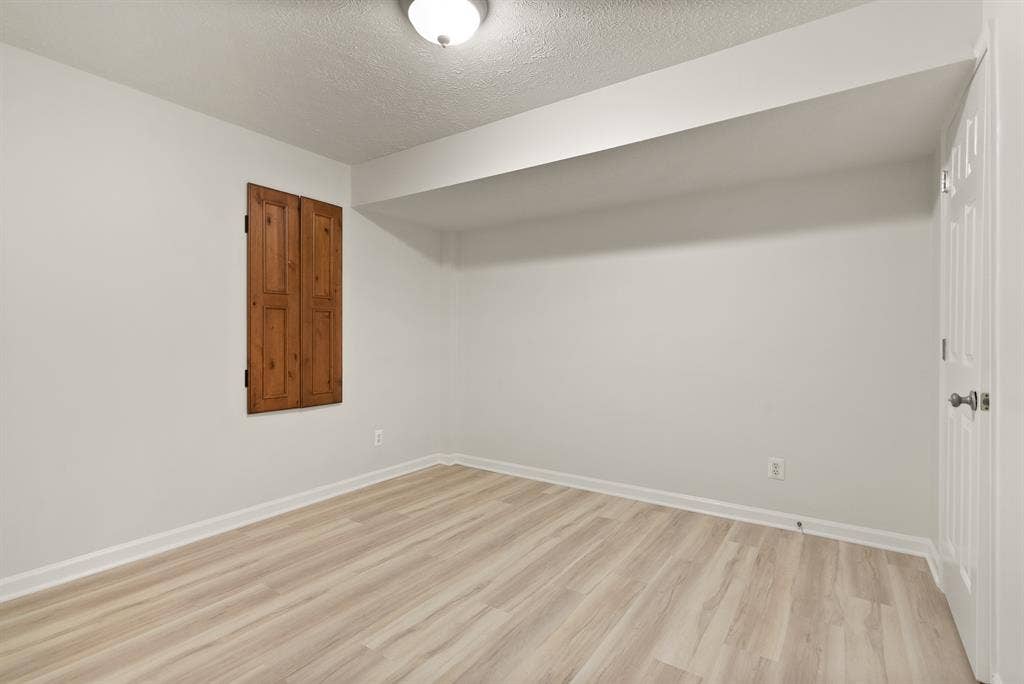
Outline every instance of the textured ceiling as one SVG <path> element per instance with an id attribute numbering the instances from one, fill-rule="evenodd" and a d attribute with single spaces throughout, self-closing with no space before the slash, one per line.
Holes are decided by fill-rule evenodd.
<path id="1" fill-rule="evenodd" d="M 263 1 L 207 0 L 101 1 L 91 0 L 0 0 L 0 40 L 350 164 L 381 156 L 794 26 L 860 4 L 863 0 L 490 0 L 490 11 L 475 38 L 464 45 L 441 50 L 420 38 L 406 21 L 398 0 Z"/>

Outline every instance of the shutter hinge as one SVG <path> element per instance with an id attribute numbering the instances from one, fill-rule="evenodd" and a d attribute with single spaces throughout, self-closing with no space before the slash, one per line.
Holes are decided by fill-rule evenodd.
<path id="1" fill-rule="evenodd" d="M 940 192 L 943 194 L 949 194 L 950 191 L 949 174 L 948 170 L 942 169 L 940 177 Z"/>
<path id="2" fill-rule="evenodd" d="M 244 387 L 248 389 L 249 383 L 249 373 L 248 369 L 245 369 L 244 374 Z"/>
<path id="3" fill-rule="evenodd" d="M 249 217 L 247 213 L 244 218 L 244 233 L 248 234 L 249 230 Z"/>

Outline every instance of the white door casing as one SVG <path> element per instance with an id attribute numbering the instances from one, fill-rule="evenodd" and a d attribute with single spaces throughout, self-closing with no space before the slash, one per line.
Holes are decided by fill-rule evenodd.
<path id="1" fill-rule="evenodd" d="M 940 433 L 939 495 L 940 521 L 940 552 L 943 563 L 943 587 L 975 675 L 984 682 L 989 679 L 990 613 L 992 462 L 991 419 L 983 400 L 991 384 L 992 362 L 993 273 L 990 171 L 989 68 L 983 55 L 960 108 L 944 136 L 944 169 L 948 177 L 941 208 L 941 324 L 945 343 L 940 385 L 945 402 Z M 977 409 L 949 398 L 954 393 L 972 400 L 976 394 Z"/>

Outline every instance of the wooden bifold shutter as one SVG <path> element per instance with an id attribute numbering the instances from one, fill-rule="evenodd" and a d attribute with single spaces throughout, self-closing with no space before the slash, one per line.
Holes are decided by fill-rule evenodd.
<path id="1" fill-rule="evenodd" d="M 248 185 L 248 413 L 254 413 L 342 402 L 342 334 L 341 311 L 342 210 L 337 206 L 255 185 Z"/>
<path id="2" fill-rule="evenodd" d="M 300 382 L 302 407 L 342 402 L 341 279 L 341 207 L 302 197 L 300 202 L 301 224 L 301 318 L 300 343 L 301 369 Z"/>

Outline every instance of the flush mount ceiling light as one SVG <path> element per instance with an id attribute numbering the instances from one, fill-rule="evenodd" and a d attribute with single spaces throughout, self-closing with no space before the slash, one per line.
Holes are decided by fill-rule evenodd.
<path id="1" fill-rule="evenodd" d="M 444 47 L 461 44 L 471 38 L 487 13 L 487 0 L 403 0 L 404 5 L 411 24 L 422 37 L 435 44 Z"/>

